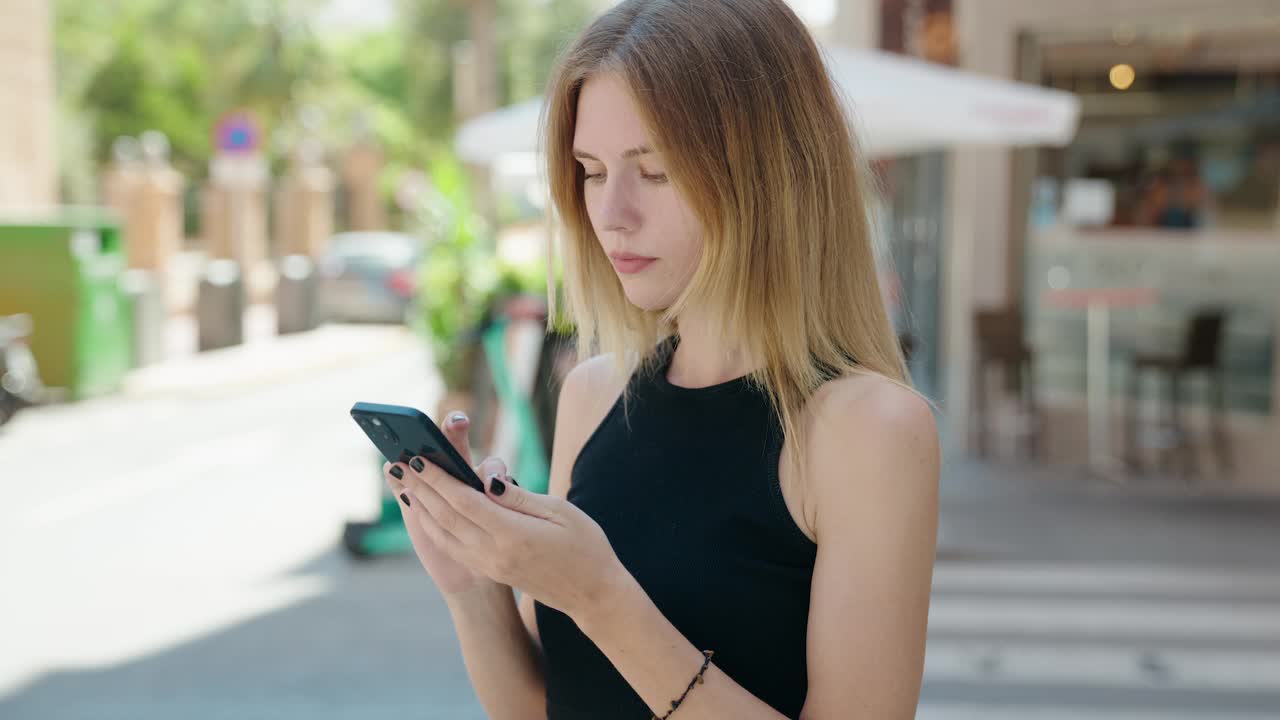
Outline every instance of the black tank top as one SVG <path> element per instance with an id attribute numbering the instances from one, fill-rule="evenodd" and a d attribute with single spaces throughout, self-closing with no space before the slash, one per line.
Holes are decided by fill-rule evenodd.
<path id="1" fill-rule="evenodd" d="M 666 380 L 675 337 L 659 345 L 657 362 L 631 376 L 628 404 L 619 399 L 581 450 L 572 470 L 568 499 L 600 524 L 623 565 L 629 570 L 666 618 L 699 650 L 714 650 L 714 663 L 741 686 L 789 718 L 798 717 L 807 693 L 806 632 L 816 546 L 797 526 L 784 501 L 777 477 L 783 432 L 766 395 L 743 378 L 704 388 L 681 388 Z M 652 713 L 605 656 L 566 615 L 537 602 L 536 617 L 545 656 L 548 720 L 648 720 Z M 685 688 L 672 687 L 673 699 Z"/>

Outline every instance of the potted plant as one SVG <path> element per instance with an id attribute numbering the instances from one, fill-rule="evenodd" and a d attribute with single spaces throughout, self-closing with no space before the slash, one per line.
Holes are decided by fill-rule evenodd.
<path id="1" fill-rule="evenodd" d="M 496 316 L 505 314 L 507 306 L 513 299 L 525 306 L 545 299 L 546 283 L 545 261 L 511 263 L 499 258 L 491 228 L 472 206 L 466 171 L 452 156 L 440 155 L 432 162 L 409 217 L 416 233 L 425 239 L 416 324 L 428 340 L 436 366 L 446 387 L 437 411 L 437 418 L 456 410 L 466 411 L 472 418 L 473 441 L 483 445 L 490 434 L 496 400 L 480 338 Z"/>
<path id="2" fill-rule="evenodd" d="M 466 171 L 457 161 L 442 153 L 431 162 L 424 182 L 405 221 L 424 242 L 415 327 L 424 333 L 431 349 L 433 360 L 442 377 L 446 391 L 438 412 L 459 409 L 469 412 L 472 404 L 469 395 L 479 345 L 467 333 L 481 318 L 484 300 L 499 279 L 493 264 L 493 242 L 487 223 L 472 207 Z"/>

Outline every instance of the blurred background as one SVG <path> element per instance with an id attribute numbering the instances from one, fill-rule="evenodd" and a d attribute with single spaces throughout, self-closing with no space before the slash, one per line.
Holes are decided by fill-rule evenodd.
<path id="1" fill-rule="evenodd" d="M 502 455 L 522 481 L 544 489 L 559 378 L 575 362 L 571 327 L 545 332 L 548 225 L 535 136 L 539 97 L 556 54 L 609 0 L 106 0 L 0 0 L 0 718 L 483 718 L 468 684 L 445 606 L 411 553 L 393 501 L 383 495 L 379 457 L 346 413 L 359 400 L 472 412 L 475 453 Z M 790 0 L 818 38 L 883 188 L 875 212 L 881 280 L 917 386 L 937 402 L 947 456 L 921 718 L 1280 718 L 1280 375 L 1275 344 L 1280 283 L 1280 0 Z"/>

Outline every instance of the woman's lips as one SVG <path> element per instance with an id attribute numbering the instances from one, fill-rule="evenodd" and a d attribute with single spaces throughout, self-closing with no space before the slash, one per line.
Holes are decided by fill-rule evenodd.
<path id="1" fill-rule="evenodd" d="M 611 255 L 610 259 L 616 271 L 622 274 L 634 274 L 640 272 L 656 261 L 656 258 L 623 254 Z"/>

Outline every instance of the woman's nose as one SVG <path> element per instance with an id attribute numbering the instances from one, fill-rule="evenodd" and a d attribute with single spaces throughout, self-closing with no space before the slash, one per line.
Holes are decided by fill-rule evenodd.
<path id="1" fill-rule="evenodd" d="M 630 188 L 623 182 L 606 181 L 601 198 L 600 219 L 601 224 L 606 231 L 633 231 L 637 229 L 640 223 L 641 215 L 635 204 Z"/>

